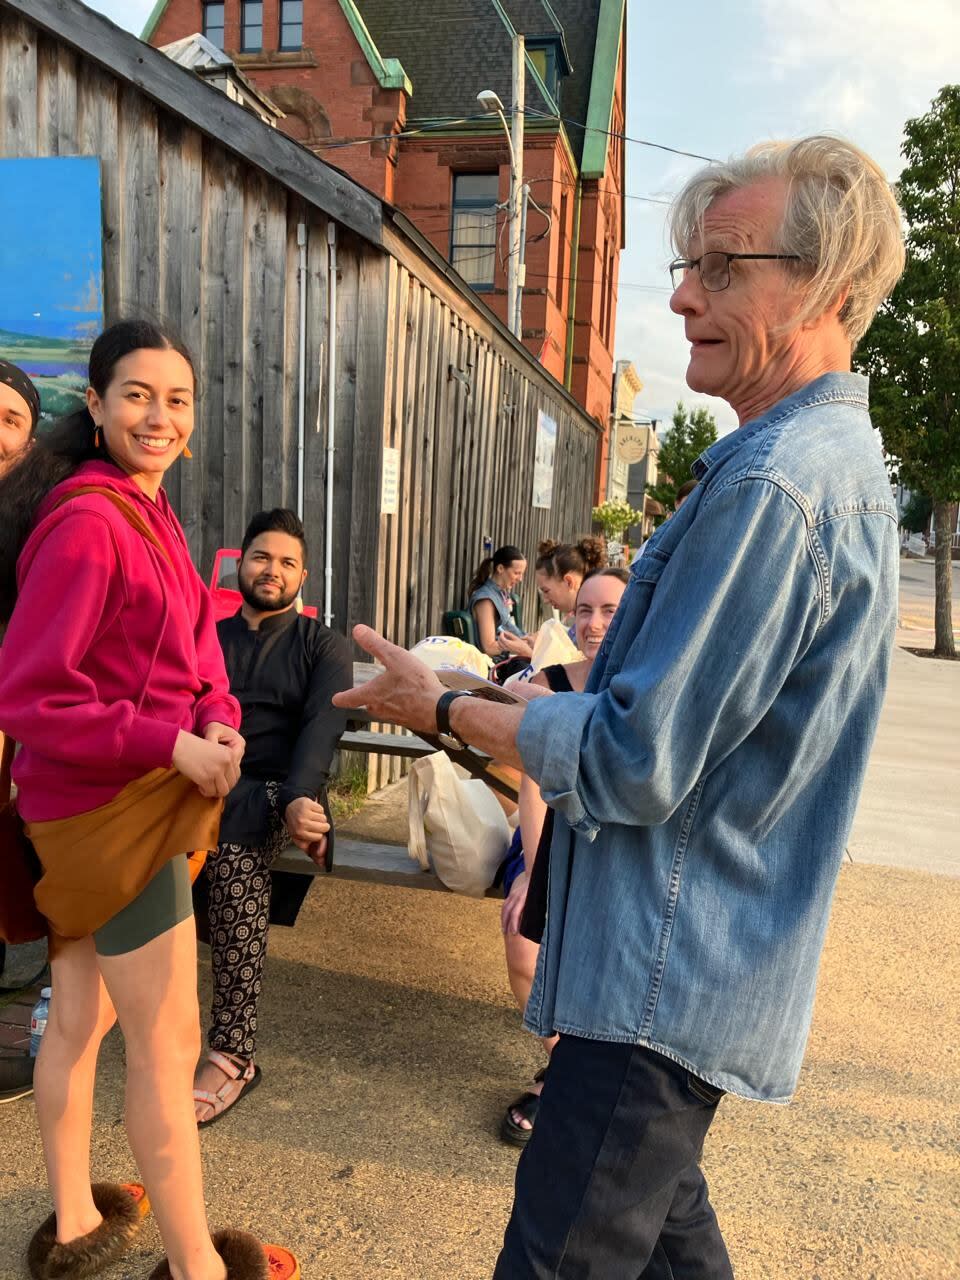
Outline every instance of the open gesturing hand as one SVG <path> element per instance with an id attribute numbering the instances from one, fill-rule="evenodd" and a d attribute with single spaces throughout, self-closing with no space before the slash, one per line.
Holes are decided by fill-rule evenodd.
<path id="1" fill-rule="evenodd" d="M 402 725 L 418 733 L 436 733 L 436 704 L 445 689 L 434 673 L 418 658 L 390 642 L 370 627 L 359 625 L 353 629 L 353 637 L 360 646 L 384 667 L 384 672 L 365 684 L 335 695 L 333 701 L 335 705 L 345 708 L 366 708 L 373 720 Z"/>

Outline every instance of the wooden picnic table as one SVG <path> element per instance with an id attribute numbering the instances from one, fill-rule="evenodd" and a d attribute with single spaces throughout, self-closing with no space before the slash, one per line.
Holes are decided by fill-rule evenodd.
<path id="1" fill-rule="evenodd" d="M 418 759 L 444 749 L 448 756 L 473 776 L 480 779 L 509 799 L 517 802 L 518 792 L 515 785 L 496 771 L 492 757 L 471 747 L 457 752 L 444 747 L 434 735 L 417 736 L 408 731 L 398 732 L 379 732 L 368 729 L 373 719 L 364 709 L 357 709 L 350 712 L 347 731 L 340 740 L 340 749 L 362 753 Z M 363 685 L 382 672 L 382 668 L 372 663 L 354 662 L 354 686 Z"/>

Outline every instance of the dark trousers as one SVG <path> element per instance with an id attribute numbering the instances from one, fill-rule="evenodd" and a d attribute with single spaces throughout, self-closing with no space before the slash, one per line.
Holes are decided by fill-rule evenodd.
<path id="1" fill-rule="evenodd" d="M 643 1047 L 563 1036 L 553 1052 L 532 1139 L 519 1160 L 513 1209 L 493 1280 L 716 1280 L 732 1280 L 733 1272 L 699 1165 L 703 1143 L 722 1094 L 665 1057 Z"/>

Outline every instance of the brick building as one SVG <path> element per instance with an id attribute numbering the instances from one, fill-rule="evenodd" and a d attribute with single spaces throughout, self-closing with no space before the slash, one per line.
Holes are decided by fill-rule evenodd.
<path id="1" fill-rule="evenodd" d="M 528 215 L 521 337 L 528 348 L 573 394 L 607 434 L 611 414 L 619 257 L 624 241 L 625 0 L 434 0 L 418 4 L 397 0 L 158 0 L 143 37 L 159 48 L 199 30 L 285 113 L 277 126 L 398 208 L 502 318 L 506 319 L 505 213 L 510 187 L 510 155 L 500 120 L 481 113 L 475 95 L 493 89 L 511 110 L 511 41 L 515 32 L 525 35 L 527 52 L 524 175 L 533 199 Z M 599 449 L 595 492 L 604 494 L 609 449 Z"/>

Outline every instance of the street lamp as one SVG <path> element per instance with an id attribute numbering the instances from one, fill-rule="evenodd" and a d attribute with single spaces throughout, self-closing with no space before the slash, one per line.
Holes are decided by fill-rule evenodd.
<path id="1" fill-rule="evenodd" d="M 509 209 L 509 250 L 507 268 L 507 326 L 517 338 L 521 335 L 521 302 L 523 282 L 521 223 L 518 206 L 523 179 L 524 114 L 525 104 L 525 42 L 522 34 L 513 37 L 513 73 L 514 107 L 512 115 L 512 129 L 508 126 L 502 101 L 494 90 L 487 89 L 477 93 L 477 101 L 485 113 L 498 116 L 505 132 L 509 150 L 511 170 Z"/>

